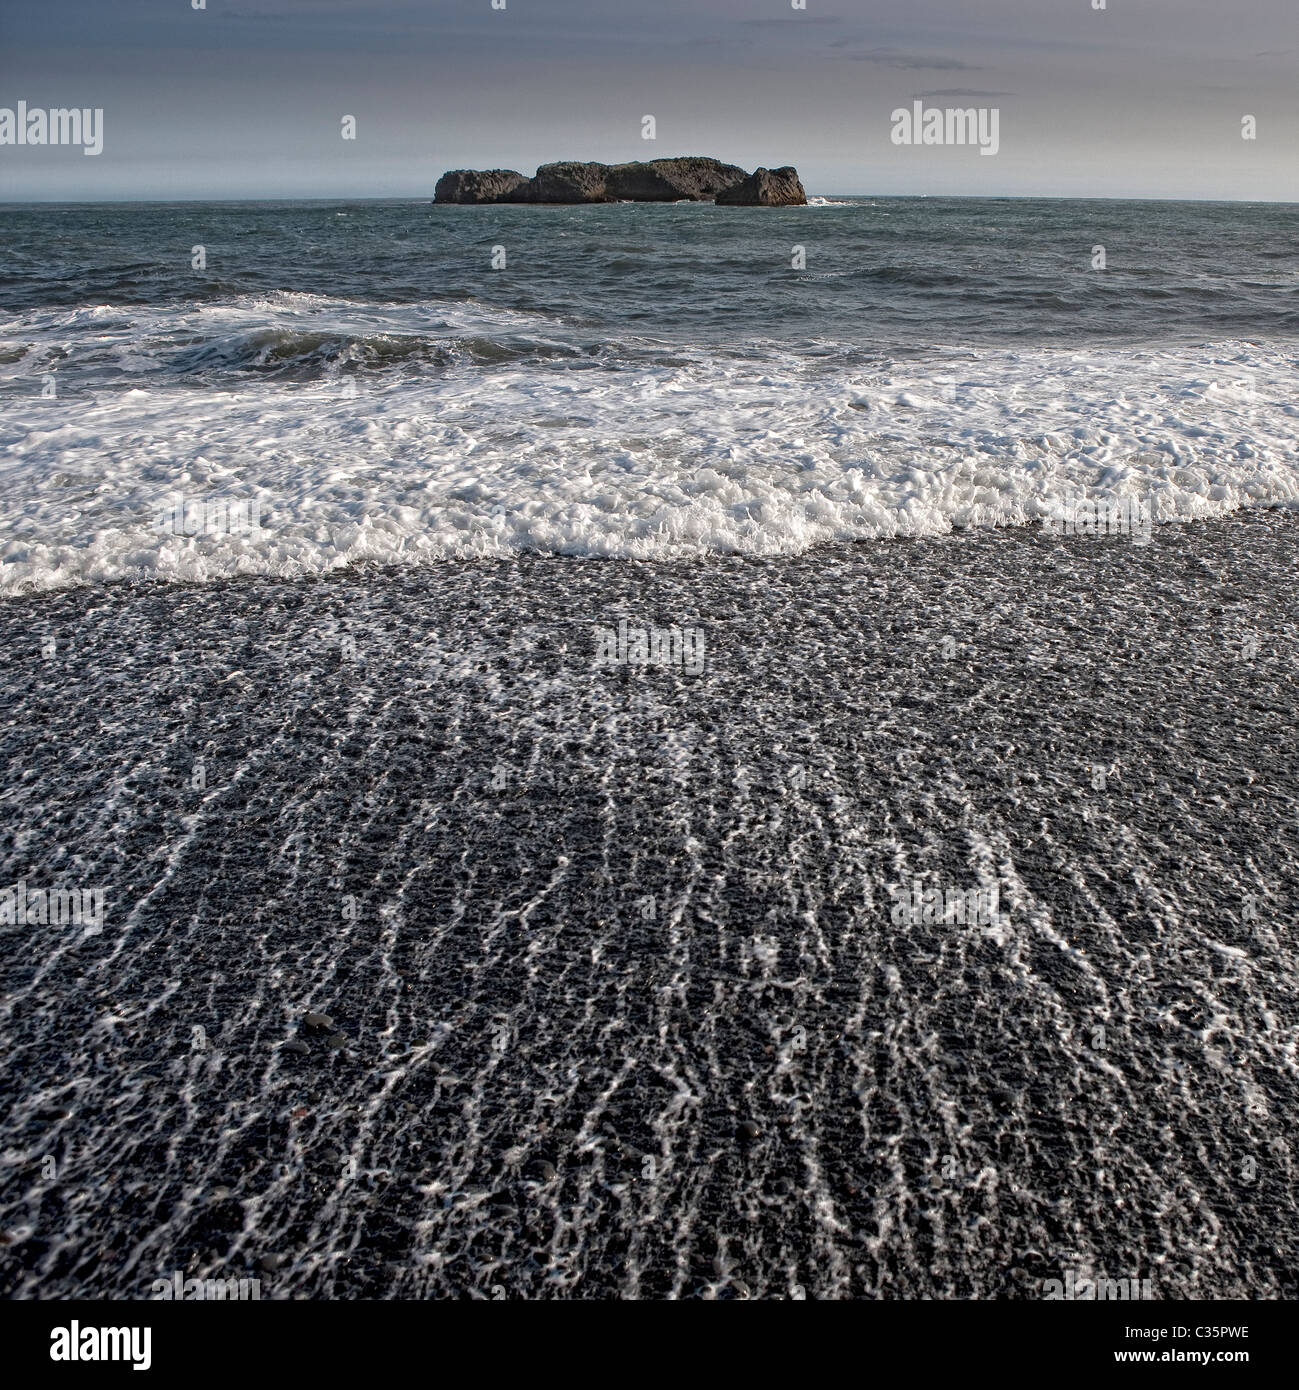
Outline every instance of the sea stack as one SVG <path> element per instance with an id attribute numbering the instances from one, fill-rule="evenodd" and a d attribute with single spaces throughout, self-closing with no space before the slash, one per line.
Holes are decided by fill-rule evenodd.
<path id="1" fill-rule="evenodd" d="M 742 182 L 719 193 L 715 200 L 719 205 L 742 206 L 764 206 L 773 207 L 806 205 L 807 197 L 796 170 L 791 165 L 773 169 L 759 168 Z"/>
<path id="2" fill-rule="evenodd" d="M 744 169 L 710 157 L 690 156 L 609 165 L 596 162 L 563 161 L 541 165 L 531 180 L 513 170 L 455 170 L 444 174 L 435 187 L 435 203 L 504 203 L 586 204 L 627 201 L 642 202 L 714 201 L 737 205 L 783 206 L 807 202 L 795 170 L 790 167 L 747 175 Z"/>
<path id="3" fill-rule="evenodd" d="M 565 161 L 539 166 L 532 180 L 527 201 L 543 203 L 594 203 L 617 201 L 606 187 L 610 167 L 601 163 Z"/>
<path id="4" fill-rule="evenodd" d="M 437 182 L 434 201 L 442 203 L 491 203 L 529 201 L 526 196 L 519 196 L 521 189 L 525 195 L 531 181 L 516 171 L 499 169 L 486 171 L 456 170 L 447 172 Z"/>

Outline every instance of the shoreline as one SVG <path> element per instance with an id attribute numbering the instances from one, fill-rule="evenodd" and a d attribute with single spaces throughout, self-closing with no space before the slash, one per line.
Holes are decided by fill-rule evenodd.
<path id="1" fill-rule="evenodd" d="M 1248 509 L 1197 527 L 1156 527 L 1149 547 L 1010 527 L 892 545 L 862 541 L 771 559 L 553 564 L 554 556 L 186 584 L 133 582 L 9 597 L 0 609 L 6 647 L 26 654 L 52 635 L 56 655 L 14 663 L 6 692 L 0 885 L 104 887 L 102 932 L 3 923 L 5 1147 L 24 1157 L 0 1173 L 0 1286 L 7 1297 L 145 1297 L 157 1278 L 261 1278 L 263 1297 L 679 1297 L 1042 1298 L 1053 1279 L 1150 1279 L 1154 1299 L 1294 1297 L 1299 1215 L 1288 1129 L 1299 1089 L 1299 964 L 1289 928 L 1299 888 L 1299 756 L 1294 748 L 1299 520 L 1281 509 Z M 625 622 L 703 632 L 703 669 L 593 667 L 594 630 Z M 892 886 L 951 894 L 998 889 L 995 921 L 894 920 Z"/>
<path id="2" fill-rule="evenodd" d="M 333 568 L 289 574 L 254 572 L 209 575 L 202 578 L 119 576 L 44 587 L 0 588 L 0 603 L 32 603 L 90 593 L 138 598 L 148 595 L 161 596 L 172 590 L 188 592 L 262 585 L 322 584 L 390 580 L 425 572 L 443 575 L 463 567 L 467 571 L 549 563 L 623 566 L 636 570 L 688 573 L 717 566 L 803 564 L 812 556 L 845 563 L 861 548 L 978 544 L 988 536 L 1017 537 L 1027 544 L 1074 544 L 1125 547 L 1133 543 L 1125 533 L 1100 536 L 1055 536 L 1046 531 L 1041 517 L 1016 522 L 957 526 L 942 534 L 901 534 L 815 542 L 804 551 L 765 555 L 724 550 L 649 559 L 617 554 L 581 554 L 552 550 L 520 549 L 491 554 L 426 556 L 403 563 L 363 559 L 343 562 Z M 1190 529 L 1191 545 L 1200 532 L 1258 515 L 1299 518 L 1299 498 L 1248 504 L 1215 516 L 1175 517 L 1162 521 L 1154 514 L 1152 536 L 1172 543 L 1166 532 Z M 1105 507 L 1122 511 L 1124 524 L 1144 524 L 1151 511 L 1145 497 L 1109 500 L 1086 499 L 1102 514 Z"/>

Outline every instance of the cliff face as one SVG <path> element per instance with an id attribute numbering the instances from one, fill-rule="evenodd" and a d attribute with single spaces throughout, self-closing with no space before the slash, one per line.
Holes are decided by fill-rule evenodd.
<path id="1" fill-rule="evenodd" d="M 706 201 L 715 198 L 718 193 L 741 182 L 746 176 L 744 169 L 706 157 L 682 157 L 682 158 L 620 164 L 610 167 L 607 186 L 616 198 L 637 201 Z"/>
<path id="2" fill-rule="evenodd" d="M 806 201 L 795 170 L 789 167 L 773 171 L 761 169 L 749 177 L 742 168 L 707 157 L 692 156 L 612 165 L 593 162 L 559 162 L 540 166 L 531 181 L 513 170 L 456 170 L 443 175 L 435 188 L 436 203 L 526 203 L 577 204 L 628 201 L 711 201 L 757 205 L 787 205 Z"/>
<path id="3" fill-rule="evenodd" d="M 805 205 L 808 200 L 796 170 L 790 165 L 773 170 L 759 168 L 742 182 L 719 193 L 716 198 L 717 204 L 759 206 L 786 206 Z"/>
<path id="4" fill-rule="evenodd" d="M 539 166 L 532 181 L 527 201 L 546 203 L 592 203 L 616 201 L 606 188 L 609 166 L 597 163 L 559 162 Z"/>

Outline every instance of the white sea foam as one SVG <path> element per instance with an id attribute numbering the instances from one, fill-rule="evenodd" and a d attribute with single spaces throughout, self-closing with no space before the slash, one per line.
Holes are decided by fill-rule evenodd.
<path id="1" fill-rule="evenodd" d="M 140 379 L 46 399 L 9 392 L 1 418 L 0 589 L 11 592 L 127 578 L 194 580 L 246 573 L 293 575 L 320 572 L 355 561 L 403 562 L 501 556 L 520 550 L 672 560 L 717 551 L 774 556 L 832 541 L 941 534 L 957 527 L 1024 524 L 1048 515 L 1061 496 L 1152 498 L 1157 521 L 1210 517 L 1247 505 L 1299 504 L 1297 361 L 1290 351 L 1240 343 L 1161 350 L 980 349 L 861 364 L 863 357 L 820 342 L 799 353 L 770 343 L 728 353 L 624 342 L 598 360 L 529 355 L 488 362 L 456 357 L 434 370 L 359 372 L 352 398 L 333 368 L 357 360 L 347 349 L 316 379 L 289 382 L 246 372 L 153 380 L 160 310 L 78 310 L 81 324 L 40 324 L 43 349 L 75 331 L 80 352 L 89 333 L 126 374 L 139 361 Z M 435 343 L 522 336 L 531 345 L 566 346 L 553 321 L 466 304 L 385 310 L 304 296 L 174 311 L 164 332 L 197 353 L 238 358 L 252 335 L 302 327 L 355 342 L 422 331 Z M 263 528 L 246 535 L 181 536 L 155 528 L 159 506 L 178 496 L 256 499 Z M 0 340 L 33 339 L 31 319 L 0 324 Z M 2 368 L 11 377 L 41 370 L 26 359 Z"/>

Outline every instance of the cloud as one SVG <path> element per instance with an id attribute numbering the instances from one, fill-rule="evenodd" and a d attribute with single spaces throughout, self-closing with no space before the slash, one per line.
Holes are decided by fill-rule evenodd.
<path id="1" fill-rule="evenodd" d="M 875 49 L 857 52 L 844 52 L 839 55 L 851 61 L 870 63 L 903 70 L 982 71 L 980 67 L 953 58 L 928 57 L 903 53 L 892 50 Z M 831 46 L 837 49 L 845 46 L 841 41 Z"/>
<path id="2" fill-rule="evenodd" d="M 990 91 L 962 88 L 938 89 L 913 94 L 913 99 L 923 99 L 943 97 L 1015 97 L 1018 93 L 1006 91 Z"/>

